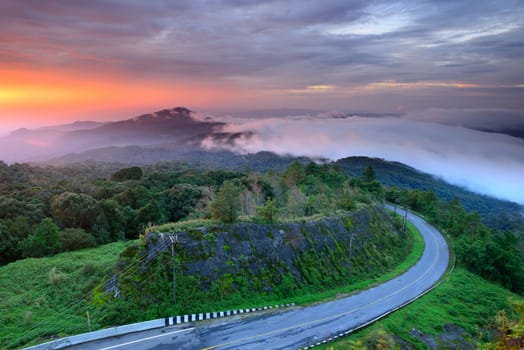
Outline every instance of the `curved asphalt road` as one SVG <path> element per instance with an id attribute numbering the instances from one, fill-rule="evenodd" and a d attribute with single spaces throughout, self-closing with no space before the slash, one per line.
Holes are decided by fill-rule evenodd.
<path id="1" fill-rule="evenodd" d="M 440 233 L 418 216 L 408 213 L 408 218 L 421 232 L 425 241 L 425 247 L 422 258 L 405 273 L 383 284 L 348 297 L 313 306 L 247 316 L 205 321 L 122 336 L 93 342 L 75 347 L 83 349 L 152 349 L 156 350 L 171 349 L 294 349 L 313 344 L 368 323 L 416 298 L 434 285 L 447 270 L 449 259 L 448 246 Z"/>

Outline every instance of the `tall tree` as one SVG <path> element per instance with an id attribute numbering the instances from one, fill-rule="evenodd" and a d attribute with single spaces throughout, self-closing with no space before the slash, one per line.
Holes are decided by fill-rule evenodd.
<path id="1" fill-rule="evenodd" d="M 275 204 L 273 200 L 274 199 L 268 198 L 263 206 L 259 207 L 258 212 L 259 217 L 261 217 L 264 222 L 268 224 L 273 224 L 276 222 L 278 213 L 278 209 L 275 205 Z"/>
<path id="2" fill-rule="evenodd" d="M 51 205 L 51 210 L 53 217 L 64 228 L 81 228 L 89 231 L 94 223 L 99 209 L 97 201 L 89 195 L 69 192 L 65 192 L 55 197 Z"/>
<path id="3" fill-rule="evenodd" d="M 21 245 L 23 256 L 28 257 L 40 257 L 57 253 L 60 249 L 61 245 L 60 238 L 60 232 L 58 226 L 49 218 L 44 218 L 41 223 L 36 226 L 32 234 L 21 242 Z"/>
<path id="4" fill-rule="evenodd" d="M 364 181 L 369 182 L 375 181 L 375 172 L 374 168 L 370 165 L 368 165 L 368 167 L 364 170 L 363 175 Z"/>
<path id="5" fill-rule="evenodd" d="M 211 211 L 212 217 L 226 223 L 231 223 L 237 220 L 240 205 L 239 200 L 239 191 L 238 187 L 234 185 L 231 181 L 226 181 L 216 196 L 210 207 Z"/>

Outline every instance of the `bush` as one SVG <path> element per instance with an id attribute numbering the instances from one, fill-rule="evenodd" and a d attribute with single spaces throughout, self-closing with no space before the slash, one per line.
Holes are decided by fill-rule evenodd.
<path id="1" fill-rule="evenodd" d="M 98 269 L 96 265 L 95 264 L 91 262 L 87 262 L 82 268 L 81 270 L 81 274 L 85 276 L 90 276 L 94 274 Z"/>
<path id="2" fill-rule="evenodd" d="M 23 323 L 26 325 L 31 324 L 33 320 L 33 313 L 30 311 L 26 311 L 24 314 Z"/>
<path id="3" fill-rule="evenodd" d="M 49 218 L 45 218 L 41 223 L 36 226 L 31 235 L 19 243 L 24 257 L 41 257 L 57 253 L 60 249 L 59 230 L 55 223 Z"/>
<path id="4" fill-rule="evenodd" d="M 369 333 L 364 339 L 364 343 L 367 349 L 374 350 L 386 350 L 395 348 L 395 342 L 391 336 L 391 335 L 387 333 L 384 329 L 378 329 Z"/>
<path id="5" fill-rule="evenodd" d="M 64 280 L 64 275 L 61 273 L 57 272 L 56 267 L 57 266 L 53 266 L 49 273 L 49 283 L 52 285 L 56 285 L 60 283 Z"/>
<path id="6" fill-rule="evenodd" d="M 66 229 L 60 234 L 61 248 L 62 251 L 72 251 L 96 246 L 96 241 L 94 237 L 90 234 L 86 232 L 82 229 Z"/>

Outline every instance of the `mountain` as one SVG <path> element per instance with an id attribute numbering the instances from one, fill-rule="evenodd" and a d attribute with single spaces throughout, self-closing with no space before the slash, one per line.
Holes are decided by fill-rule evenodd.
<path id="1" fill-rule="evenodd" d="M 31 161 L 39 161 L 62 156 L 66 154 L 83 152 L 91 150 L 112 147 L 143 146 L 148 147 L 161 145 L 163 149 L 175 151 L 197 148 L 200 139 L 211 133 L 216 128 L 224 124 L 218 122 L 202 121 L 193 118 L 191 110 L 181 107 L 167 109 L 126 120 L 95 125 L 90 123 L 74 123 L 69 125 L 32 130 L 20 129 L 6 137 L 0 138 L 0 159 L 8 163 Z"/>

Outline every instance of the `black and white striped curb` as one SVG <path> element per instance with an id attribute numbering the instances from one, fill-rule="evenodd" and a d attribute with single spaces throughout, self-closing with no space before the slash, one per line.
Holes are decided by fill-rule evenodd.
<path id="1" fill-rule="evenodd" d="M 344 332 L 343 332 L 323 340 L 302 348 L 297 349 L 300 350 L 304 350 L 311 349 L 315 347 L 329 343 L 335 341 L 339 339 L 347 336 L 353 332 L 353 330 L 349 330 Z"/>
<path id="2" fill-rule="evenodd" d="M 219 318 L 228 317 L 236 315 L 246 314 L 261 311 L 284 308 L 288 307 L 295 306 L 295 303 L 289 303 L 287 304 L 280 304 L 276 305 L 253 308 L 240 309 L 224 311 L 203 313 L 199 313 L 186 315 L 167 317 L 164 319 L 166 327 L 190 322 L 193 322 Z"/>
<path id="3" fill-rule="evenodd" d="M 284 304 L 245 309 L 206 313 L 193 314 L 180 316 L 176 316 L 136 323 L 108 328 L 58 339 L 26 348 L 25 350 L 52 350 L 60 349 L 75 345 L 86 343 L 92 341 L 138 332 L 166 327 L 179 324 L 217 318 L 221 318 L 230 316 L 257 312 L 258 311 L 264 311 L 274 309 L 278 309 L 295 306 L 295 303 Z"/>

